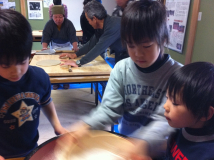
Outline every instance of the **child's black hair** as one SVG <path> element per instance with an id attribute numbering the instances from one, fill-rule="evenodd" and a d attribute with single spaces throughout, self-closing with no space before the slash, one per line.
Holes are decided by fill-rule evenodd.
<path id="1" fill-rule="evenodd" d="M 207 117 L 208 115 L 209 108 L 210 106 L 214 107 L 214 65 L 210 63 L 206 62 L 196 62 L 187 65 L 174 72 L 170 77 L 167 84 L 167 92 L 170 99 L 176 103 L 176 98 L 180 97 L 179 98 L 180 102 L 186 106 L 188 110 L 190 110 L 195 117 L 199 119 L 203 117 Z M 214 116 L 208 122 L 206 127 L 210 127 L 214 130 L 213 120 L 214 122 Z"/>
<path id="2" fill-rule="evenodd" d="M 31 26 L 23 15 L 16 11 L 11 10 L 7 9 L 0 9 L 0 65 L 4 64 L 5 65 L 9 65 L 13 63 L 21 63 L 27 58 L 31 56 L 32 42 L 33 38 L 32 37 L 32 33 Z"/>
<path id="3" fill-rule="evenodd" d="M 134 43 L 139 44 L 143 42 L 141 41 L 148 39 L 151 41 L 156 41 L 160 48 L 161 52 L 161 55 L 164 51 L 164 43 L 168 44 L 169 42 L 168 32 L 166 24 L 166 9 L 164 5 L 160 2 L 159 1 L 147 0 L 142 0 L 140 1 L 132 2 L 131 4 L 126 7 L 123 13 L 122 19 L 121 22 L 121 35 L 122 41 L 124 45 L 128 42 L 129 43 Z"/>

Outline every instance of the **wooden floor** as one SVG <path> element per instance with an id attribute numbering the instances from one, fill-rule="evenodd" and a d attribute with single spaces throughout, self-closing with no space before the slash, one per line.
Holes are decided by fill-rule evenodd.
<path id="1" fill-rule="evenodd" d="M 87 115 L 92 109 L 96 107 L 95 104 L 95 95 L 90 93 L 90 88 L 85 88 L 87 89 L 79 89 L 59 90 L 52 90 L 52 98 L 55 105 L 58 116 L 61 123 L 65 128 L 69 129 L 69 125 L 70 126 L 81 118 L 81 116 Z M 49 122 L 42 112 L 41 112 L 39 128 L 39 134 L 40 136 L 38 144 L 40 145 L 42 143 L 50 139 L 51 138 L 56 136 Z"/>

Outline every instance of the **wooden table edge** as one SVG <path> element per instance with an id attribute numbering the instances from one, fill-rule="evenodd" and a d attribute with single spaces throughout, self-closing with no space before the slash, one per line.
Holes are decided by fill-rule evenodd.
<path id="1" fill-rule="evenodd" d="M 80 76 L 74 77 L 76 76 L 70 77 L 50 77 L 50 81 L 52 84 L 55 83 L 73 83 L 80 82 L 78 83 L 85 82 L 95 82 L 108 81 L 108 80 L 110 76 L 106 75 L 101 76 L 103 75 L 99 76 Z"/>

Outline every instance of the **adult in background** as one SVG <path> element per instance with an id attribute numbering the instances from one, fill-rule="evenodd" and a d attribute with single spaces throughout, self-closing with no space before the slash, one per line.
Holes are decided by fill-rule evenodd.
<path id="1" fill-rule="evenodd" d="M 80 24 L 83 32 L 82 43 L 83 44 L 87 43 L 90 39 L 95 33 L 95 32 L 94 28 L 90 25 L 85 16 L 84 10 L 82 14 L 80 17 Z M 84 0 L 83 4 L 84 6 L 89 2 L 93 0 Z M 100 0 L 95 0 L 97 1 L 101 3 L 103 2 Z"/>
<path id="2" fill-rule="evenodd" d="M 112 12 L 112 16 L 122 17 L 123 12 L 124 10 L 127 6 L 128 5 L 133 1 L 135 0 L 116 0 L 117 5 L 114 9 L 113 14 Z"/>
<path id="3" fill-rule="evenodd" d="M 86 18 L 91 26 L 95 29 L 95 33 L 91 39 L 81 48 L 75 53 L 77 54 L 72 54 L 64 53 L 66 54 L 61 54 L 60 57 L 68 56 L 72 59 L 74 59 L 80 56 L 85 55 L 85 56 L 75 62 L 76 61 L 70 60 L 63 60 L 65 65 L 70 65 L 75 67 L 79 67 L 95 59 L 95 58 L 103 53 L 109 47 L 115 51 L 115 62 L 117 62 L 122 59 L 128 57 L 128 54 L 125 48 L 122 46 L 120 32 L 121 20 L 122 19 L 118 17 L 114 17 L 107 15 L 106 11 L 102 4 L 98 2 L 93 0 L 94 1 L 89 2 L 84 6 L 84 10 Z"/>
<path id="4" fill-rule="evenodd" d="M 51 44 L 52 48 L 57 47 L 67 47 L 72 45 L 73 46 L 73 50 L 77 51 L 78 49 L 77 44 L 76 31 L 72 22 L 66 18 L 64 16 L 64 9 L 62 5 L 54 5 L 52 8 L 52 15 L 53 13 L 52 19 L 49 20 L 46 24 L 43 31 L 42 44 L 42 49 L 47 49 L 48 46 L 51 41 Z"/>
<path id="5" fill-rule="evenodd" d="M 43 31 L 42 44 L 42 50 L 43 50 L 47 49 L 49 44 L 51 43 L 50 48 L 65 47 L 69 47 L 73 48 L 74 51 L 78 51 L 77 40 L 76 35 L 76 31 L 72 22 L 66 18 L 64 16 L 64 7 L 61 5 L 54 5 L 52 8 L 52 15 L 53 13 L 52 19 L 49 20 L 46 24 Z M 69 88 L 69 84 L 64 84 L 63 87 L 64 89 L 68 89 Z M 54 84 L 53 89 L 57 89 L 59 86 L 60 85 L 55 85 Z"/>

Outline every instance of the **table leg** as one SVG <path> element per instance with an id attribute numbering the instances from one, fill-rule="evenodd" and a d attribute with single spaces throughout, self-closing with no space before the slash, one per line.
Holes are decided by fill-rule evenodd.
<path id="1" fill-rule="evenodd" d="M 115 124 L 111 125 L 111 132 L 114 132 L 114 125 Z"/>
<path id="2" fill-rule="evenodd" d="M 98 104 L 98 82 L 96 82 L 95 85 L 95 103 L 97 107 Z"/>
<path id="3" fill-rule="evenodd" d="M 93 94 L 93 83 L 91 83 L 91 94 Z"/>

